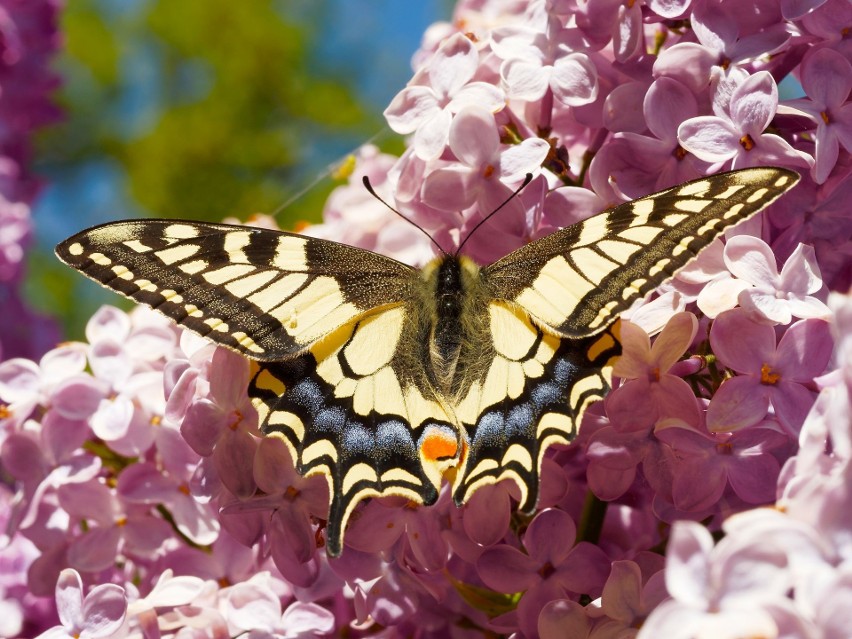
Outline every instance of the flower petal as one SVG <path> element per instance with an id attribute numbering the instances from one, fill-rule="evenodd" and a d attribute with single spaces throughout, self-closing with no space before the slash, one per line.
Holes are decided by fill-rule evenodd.
<path id="1" fill-rule="evenodd" d="M 751 373 L 759 376 L 762 364 L 775 360 L 775 333 L 772 327 L 752 321 L 745 312 L 739 309 L 734 309 L 721 314 L 714 322 L 710 332 L 710 342 L 712 349 L 722 364 L 740 373 Z"/>
<path id="2" fill-rule="evenodd" d="M 471 106 L 463 109 L 456 114 L 449 132 L 449 145 L 455 156 L 465 165 L 475 170 L 483 169 L 490 164 L 495 166 L 499 164 L 500 152 L 499 154 L 500 141 L 494 117 L 488 110 L 475 106 Z"/>
<path id="3" fill-rule="evenodd" d="M 507 545 L 501 545 L 485 550 L 476 562 L 477 571 L 485 584 L 499 592 L 510 594 L 526 590 L 538 582 L 540 578 L 537 572 L 539 565 L 535 560 L 518 550 Z"/>
<path id="4" fill-rule="evenodd" d="M 698 116 L 685 121 L 678 128 L 677 136 L 681 146 L 701 159 L 710 162 L 719 162 L 727 160 L 735 156 L 740 150 L 739 142 L 741 135 L 734 127 L 730 121 L 714 116 Z"/>
<path id="5" fill-rule="evenodd" d="M 743 134 L 750 134 L 753 138 L 761 135 L 774 117 L 778 101 L 778 92 L 776 83 L 769 72 L 761 71 L 752 75 L 739 85 L 732 95 L 730 105 L 732 120 Z"/>
<path id="6" fill-rule="evenodd" d="M 507 95 L 512 98 L 529 101 L 539 100 L 545 93 L 549 87 L 551 69 L 542 67 L 540 63 L 515 58 L 503 61 L 500 72 L 507 89 Z"/>
<path id="7" fill-rule="evenodd" d="M 598 98 L 598 76 L 596 67 L 589 57 L 582 53 L 572 53 L 560 57 L 555 61 L 550 81 L 550 85 L 556 98 L 570 106 L 579 106 L 593 102 Z"/>
<path id="8" fill-rule="evenodd" d="M 708 557 L 714 545 L 710 532 L 702 525 L 695 522 L 679 521 L 673 525 L 667 550 L 666 586 L 670 594 L 679 602 L 701 609 L 707 604 L 707 588 L 710 587 Z"/>
<path id="9" fill-rule="evenodd" d="M 694 339 L 698 326 L 697 318 L 691 313 L 687 312 L 682 312 L 676 314 L 671 318 L 655 341 L 651 348 L 651 358 L 656 364 L 661 373 L 669 370 L 687 349 Z"/>
<path id="10" fill-rule="evenodd" d="M 737 376 L 723 382 L 719 389 L 711 400 L 707 410 L 706 420 L 708 429 L 712 432 L 732 432 L 756 424 L 766 416 L 769 404 L 769 390 L 750 376 Z"/>
<path id="11" fill-rule="evenodd" d="M 542 511 L 533 519 L 524 535 L 523 540 L 524 545 L 531 558 L 541 563 L 549 562 L 554 565 L 560 564 L 573 546 L 576 534 L 576 526 L 570 515 L 564 511 L 556 509 L 547 509 Z"/>
<path id="12" fill-rule="evenodd" d="M 124 589 L 114 584 L 103 584 L 94 587 L 86 597 L 83 606 L 83 613 L 85 620 L 80 639 L 101 639 L 110 636 L 120 628 L 124 621 L 127 609 L 127 599 Z"/>
<path id="13" fill-rule="evenodd" d="M 393 131 L 405 135 L 412 133 L 422 124 L 441 110 L 434 92 L 430 87 L 416 85 L 405 88 L 394 97 L 389 106 L 385 109 L 384 114 L 389 126 Z"/>
<path id="14" fill-rule="evenodd" d="M 79 574 L 75 569 L 67 568 L 61 571 L 56 584 L 56 596 L 57 613 L 62 624 L 72 632 L 81 630 L 83 620 L 83 585 Z"/>
<path id="15" fill-rule="evenodd" d="M 461 89 L 473 76 L 477 69 L 479 55 L 472 41 L 464 33 L 455 33 L 443 42 L 428 64 L 428 72 L 430 83 L 438 96 L 451 96 Z"/>

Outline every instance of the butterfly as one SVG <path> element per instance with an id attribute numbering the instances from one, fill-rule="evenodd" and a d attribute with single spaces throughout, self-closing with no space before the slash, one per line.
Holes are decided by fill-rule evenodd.
<path id="1" fill-rule="evenodd" d="M 455 504 L 464 504 L 479 487 L 508 479 L 518 486 L 522 512 L 535 511 L 542 457 L 550 445 L 574 439 L 585 408 L 610 390 L 612 365 L 620 352 L 618 315 L 674 276 L 726 229 L 756 214 L 793 186 L 800 176 L 782 168 L 750 168 L 701 178 L 618 206 L 526 245 L 484 267 L 459 254 L 442 254 L 420 270 L 367 250 L 296 234 L 243 226 L 159 219 L 120 221 L 90 228 L 60 242 L 55 251 L 61 260 L 106 287 L 161 312 L 181 326 L 257 362 L 248 390 L 265 434 L 283 439 L 300 474 L 325 476 L 331 495 L 326 534 L 327 553 L 340 554 L 345 526 L 357 503 L 374 496 L 398 495 L 425 506 L 436 502 L 443 479 L 449 478 Z"/>

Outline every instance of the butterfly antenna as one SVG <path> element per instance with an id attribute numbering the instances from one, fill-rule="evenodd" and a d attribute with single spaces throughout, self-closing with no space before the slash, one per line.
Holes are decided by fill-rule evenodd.
<path id="1" fill-rule="evenodd" d="M 498 212 L 515 197 L 532 181 L 533 177 L 532 173 L 527 173 L 523 182 L 508 198 L 495 209 L 474 226 L 474 227 L 467 235 L 455 251 L 455 255 L 459 255 L 463 247 L 479 228 Z"/>
<path id="2" fill-rule="evenodd" d="M 386 137 L 390 130 L 386 125 L 367 140 L 338 159 L 329 164 L 301 188 L 277 206 L 268 216 L 275 218 L 284 210 L 291 206 L 319 184 L 330 177 L 337 178 L 338 174 L 342 173 L 346 173 L 350 166 L 354 166 L 359 148 L 373 143 L 380 139 Z"/>
<path id="3" fill-rule="evenodd" d="M 365 175 L 362 179 L 363 184 L 369 193 L 380 202 L 385 205 L 388 209 L 419 230 L 430 239 L 431 242 L 437 247 L 438 251 L 444 255 L 448 255 L 447 254 L 437 241 L 422 227 L 414 221 L 410 219 L 393 207 L 376 193 L 370 182 L 369 177 Z"/>

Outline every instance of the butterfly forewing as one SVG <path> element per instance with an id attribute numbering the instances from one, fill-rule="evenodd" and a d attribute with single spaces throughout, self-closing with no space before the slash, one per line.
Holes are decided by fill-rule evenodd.
<path id="1" fill-rule="evenodd" d="M 75 235 L 57 246 L 57 255 L 69 265 L 114 291 L 158 310 L 190 330 L 259 361 L 276 361 L 295 355 L 334 330 L 378 306 L 402 302 L 409 298 L 411 284 L 419 278 L 416 271 L 394 260 L 361 249 L 293 234 L 249 227 L 168 220 L 140 220 L 105 224 Z"/>
<path id="2" fill-rule="evenodd" d="M 799 178 L 795 172 L 778 168 L 755 168 L 720 174 L 686 183 L 659 193 L 625 203 L 521 248 L 482 270 L 493 296 L 520 304 L 540 322 L 567 337 L 577 338 L 598 333 L 635 301 L 644 297 L 676 274 L 725 230 L 762 210 L 795 184 Z"/>

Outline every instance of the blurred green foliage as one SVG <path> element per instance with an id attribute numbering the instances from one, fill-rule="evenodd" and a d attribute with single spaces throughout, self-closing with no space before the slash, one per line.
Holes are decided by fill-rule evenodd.
<path id="1" fill-rule="evenodd" d="M 219 220 L 232 214 L 242 218 L 253 212 L 273 210 L 301 186 L 292 180 L 304 176 L 298 169 L 304 151 L 319 137 L 339 136 L 356 144 L 383 126 L 377 113 L 368 113 L 338 77 L 319 77 L 311 71 L 306 53 L 309 26 L 289 23 L 271 0 L 236 2 L 229 0 L 159 0 L 141 4 L 142 9 L 129 15 L 106 12 L 96 0 L 70 0 L 63 14 L 63 29 L 67 40 L 66 59 L 60 63 L 67 82 L 60 95 L 68 116 L 64 124 L 51 131 L 42 139 L 48 162 L 76 162 L 104 154 L 119 161 L 128 174 L 130 194 L 142 208 L 158 216 Z M 313 191 L 296 213 L 287 212 L 283 227 L 301 217 L 316 221 L 328 188 Z"/>
<path id="2" fill-rule="evenodd" d="M 65 112 L 65 121 L 39 135 L 38 169 L 57 184 L 65 173 L 81 172 L 79 166 L 114 166 L 122 185 L 107 187 L 126 191 L 127 210 L 109 211 L 110 220 L 139 214 L 213 220 L 235 217 L 245 220 L 251 213 L 272 211 L 299 196 L 275 218 L 284 229 L 303 221 L 319 221 L 325 199 L 334 185 L 329 179 L 313 184 L 323 169 L 316 158 L 341 157 L 384 126 L 378 109 L 363 106 L 345 80 L 326 70 L 319 74 L 309 58 L 311 39 L 319 31 L 314 23 L 295 23 L 275 0 L 119 0 L 68 0 L 61 19 L 66 48 L 56 64 L 64 80 L 57 97 Z M 32 305 L 62 319 L 69 337 L 81 337 L 83 325 L 99 303 L 119 303 L 119 297 L 105 293 L 43 253 L 30 260 L 27 288 Z M 99 220 L 69 204 L 59 221 L 65 236 Z M 100 188 L 83 180 L 83 190 Z M 97 169 L 92 181 L 105 180 Z"/>

